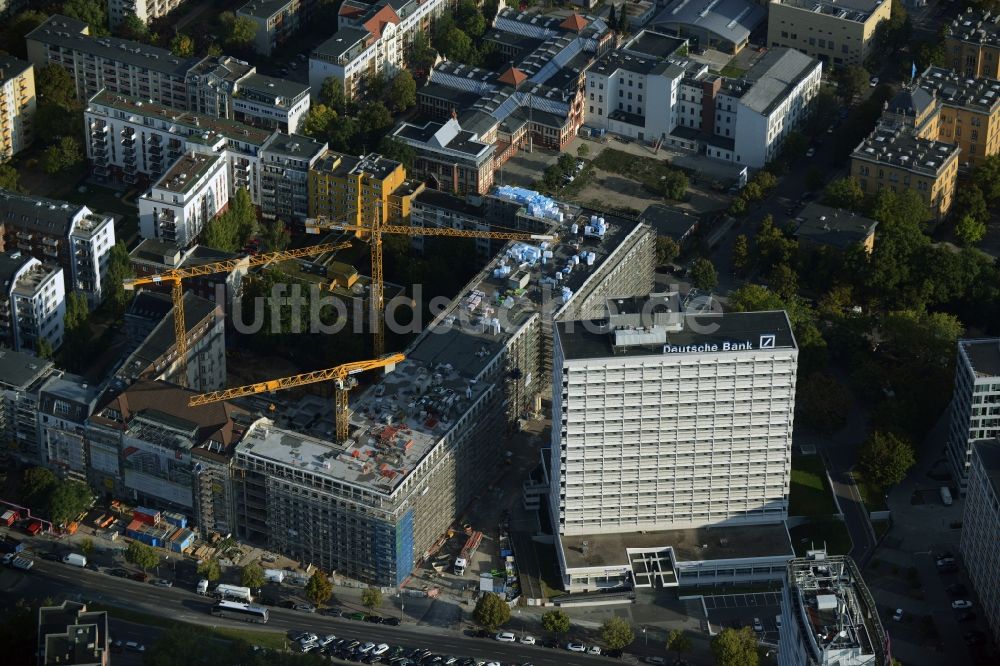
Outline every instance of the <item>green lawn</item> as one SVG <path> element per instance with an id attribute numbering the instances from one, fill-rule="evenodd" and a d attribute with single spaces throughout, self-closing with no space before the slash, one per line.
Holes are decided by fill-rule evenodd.
<path id="1" fill-rule="evenodd" d="M 852 547 L 852 542 L 846 527 L 844 523 L 834 518 L 816 518 L 807 523 L 789 530 L 793 546 L 798 557 L 805 556 L 807 550 L 823 548 L 825 543 L 828 555 L 849 553 Z"/>
<path id="2" fill-rule="evenodd" d="M 881 490 L 865 481 L 860 473 L 856 472 L 852 472 L 855 483 L 867 511 L 871 512 L 876 511 L 884 511 L 888 510 L 884 494 Z"/>
<path id="3" fill-rule="evenodd" d="M 640 156 L 610 148 L 604 148 L 598 156 L 591 162 L 592 166 L 611 173 L 633 180 L 642 184 L 646 190 L 656 194 L 663 193 L 662 179 L 674 170 L 666 160 Z"/>
<path id="4" fill-rule="evenodd" d="M 836 513 L 836 507 L 825 472 L 825 468 L 821 458 L 817 455 L 793 455 L 791 469 L 791 481 L 789 497 L 789 516 L 828 516 Z"/>
<path id="5" fill-rule="evenodd" d="M 565 594 L 562 588 L 557 556 L 554 545 L 533 542 L 539 567 L 540 580 L 544 596 L 550 599 Z"/>
<path id="6" fill-rule="evenodd" d="M 732 65 L 728 65 L 723 67 L 719 74 L 725 77 L 737 79 L 741 77 L 745 74 L 746 70 Z"/>

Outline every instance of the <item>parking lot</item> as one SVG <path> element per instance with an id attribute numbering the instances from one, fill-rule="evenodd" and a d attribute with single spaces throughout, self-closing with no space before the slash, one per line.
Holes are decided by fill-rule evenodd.
<path id="1" fill-rule="evenodd" d="M 745 626 L 753 627 L 755 618 L 759 620 L 763 630 L 761 638 L 770 642 L 778 642 L 778 625 L 777 618 L 780 614 L 781 595 L 777 592 L 762 592 L 760 593 L 731 594 L 703 596 L 703 601 L 708 614 L 708 619 L 715 632 L 728 627 L 738 628 Z"/>

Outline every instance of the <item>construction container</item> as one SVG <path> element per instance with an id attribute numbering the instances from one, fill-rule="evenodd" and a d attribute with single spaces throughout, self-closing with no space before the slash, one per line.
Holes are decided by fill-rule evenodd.
<path id="1" fill-rule="evenodd" d="M 193 531 L 182 528 L 175 531 L 170 537 L 167 544 L 171 552 L 182 553 L 193 544 L 195 536 Z"/>
<path id="2" fill-rule="evenodd" d="M 3 525 L 10 526 L 14 524 L 19 517 L 19 513 L 14 510 L 5 510 L 0 518 L 0 521 Z"/>
<path id="3" fill-rule="evenodd" d="M 161 516 L 160 512 L 154 509 L 150 509 L 141 507 L 136 507 L 133 512 L 133 519 L 153 526 L 161 520 Z"/>
<path id="4" fill-rule="evenodd" d="M 172 512 L 164 512 L 161 516 L 162 520 L 170 524 L 180 528 L 187 528 L 187 517 L 181 514 Z"/>

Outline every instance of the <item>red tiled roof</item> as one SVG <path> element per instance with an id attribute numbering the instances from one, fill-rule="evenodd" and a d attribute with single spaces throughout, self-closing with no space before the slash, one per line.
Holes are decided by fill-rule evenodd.
<path id="1" fill-rule="evenodd" d="M 389 5 L 385 5 L 368 20 L 362 25 L 377 38 L 381 37 L 382 31 L 387 23 L 400 24 L 400 18 Z"/>
<path id="2" fill-rule="evenodd" d="M 516 87 L 525 81 L 528 77 L 523 71 L 515 67 L 511 67 L 497 78 L 499 82 L 508 85 Z"/>
<path id="3" fill-rule="evenodd" d="M 578 32 L 583 30 L 588 25 L 587 21 L 583 17 L 576 13 L 573 13 L 564 20 L 560 25 L 561 28 L 576 31 Z"/>

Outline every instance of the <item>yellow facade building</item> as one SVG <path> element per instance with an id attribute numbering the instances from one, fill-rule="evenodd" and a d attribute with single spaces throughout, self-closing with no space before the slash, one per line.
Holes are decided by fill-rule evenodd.
<path id="1" fill-rule="evenodd" d="M 959 163 L 975 167 L 987 157 L 1000 152 L 1000 80 L 985 77 L 967 78 L 947 69 L 931 66 L 921 76 L 918 82 L 919 88 L 935 98 L 939 109 L 933 133 L 926 136 L 940 141 L 957 145 L 961 151 Z"/>
<path id="2" fill-rule="evenodd" d="M 375 215 L 380 215 L 384 224 L 408 218 L 412 198 L 423 189 L 423 184 L 407 181 L 405 167 L 399 162 L 374 154 L 360 158 L 329 151 L 308 171 L 309 217 L 324 217 L 339 223 L 366 226 L 370 225 Z"/>
<path id="3" fill-rule="evenodd" d="M 875 48 L 876 27 L 890 17 L 892 0 L 774 0 L 768 4 L 768 28 L 767 43 L 769 47 L 787 47 L 794 48 L 821 61 L 826 65 L 863 65 Z"/>
<path id="4" fill-rule="evenodd" d="M 1000 14 L 969 8 L 958 15 L 948 27 L 946 32 L 945 43 L 947 63 L 950 68 L 968 78 L 981 77 L 1000 78 Z"/>
<path id="5" fill-rule="evenodd" d="M 32 139 L 32 122 L 36 107 L 35 85 L 32 65 L 25 61 L 6 55 L 0 55 L 0 132 L 0 161 L 6 161 L 29 145 Z"/>

